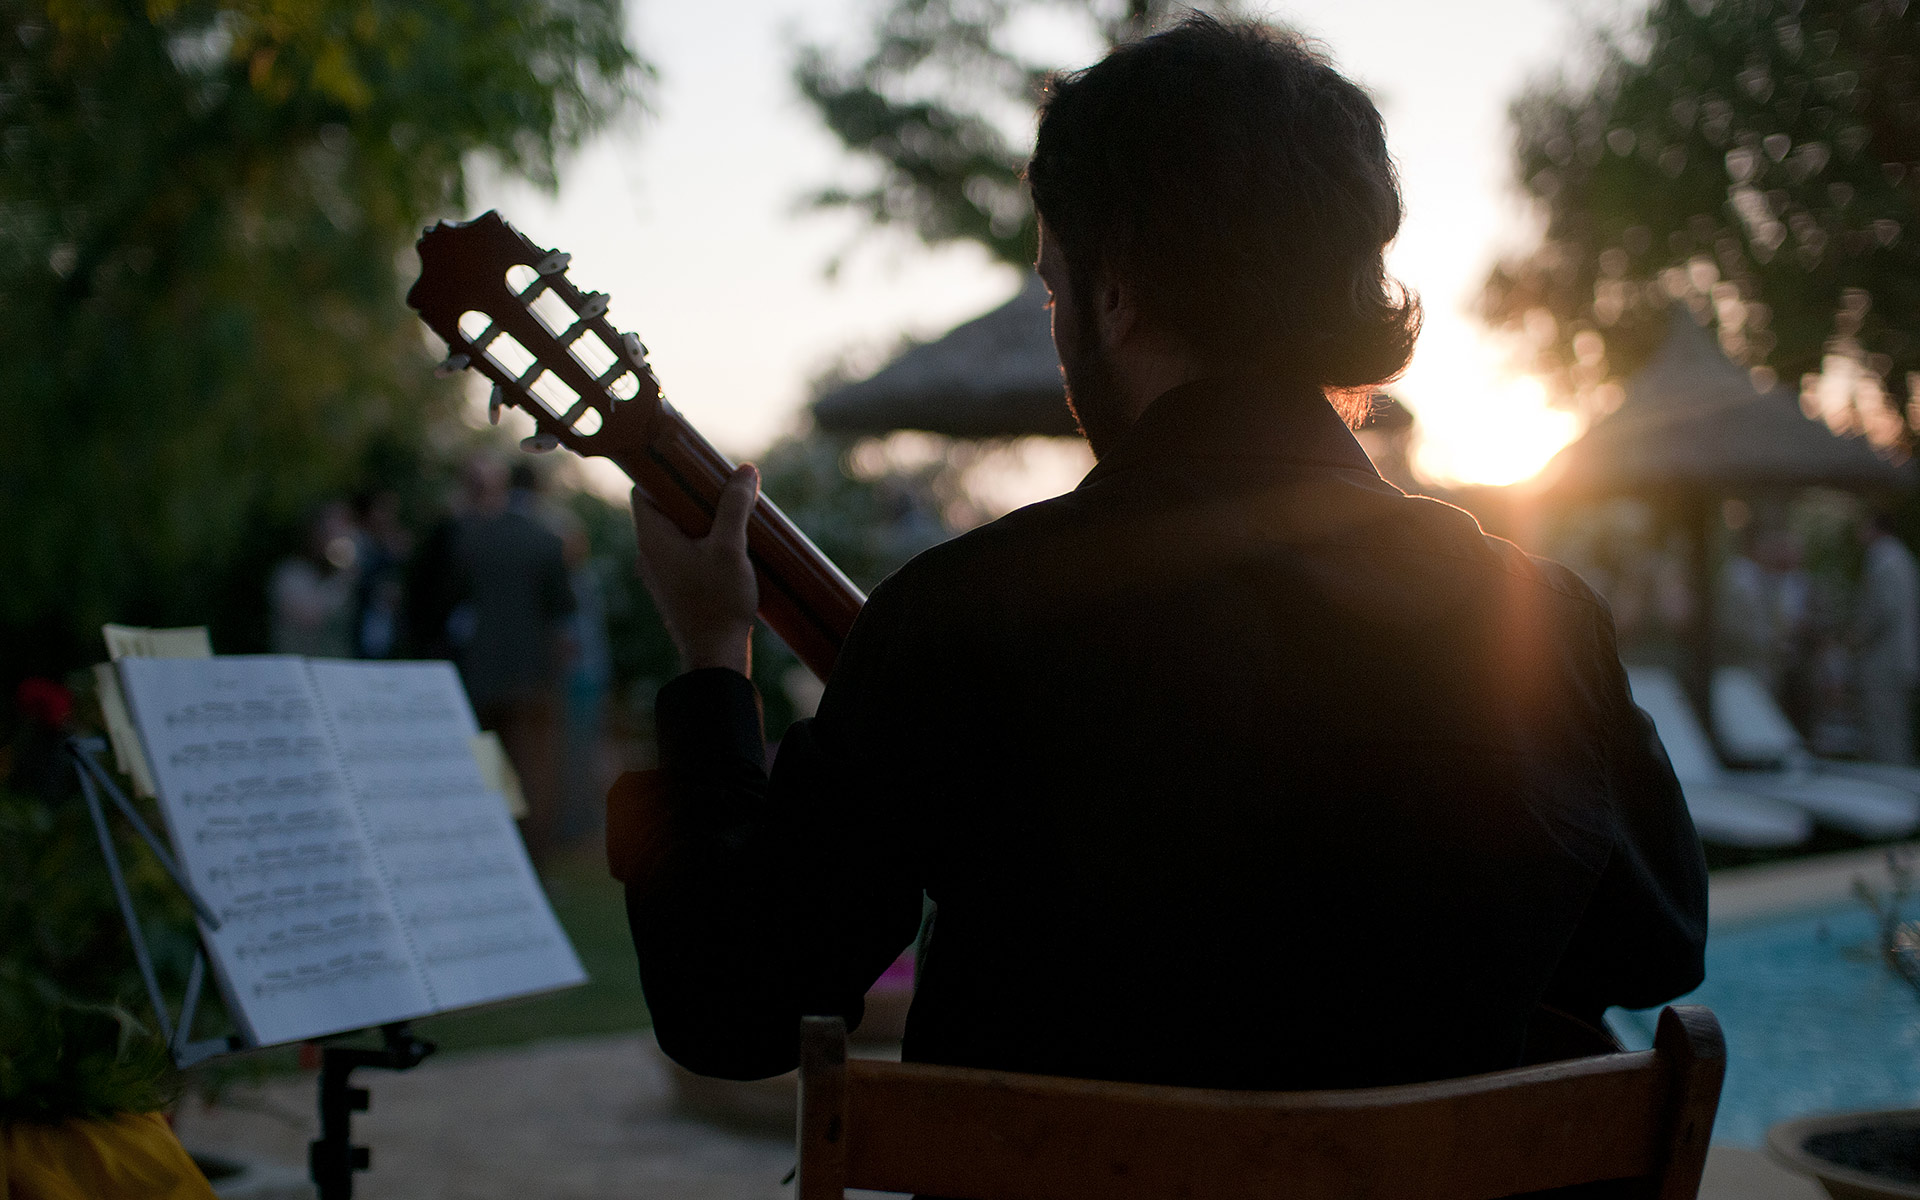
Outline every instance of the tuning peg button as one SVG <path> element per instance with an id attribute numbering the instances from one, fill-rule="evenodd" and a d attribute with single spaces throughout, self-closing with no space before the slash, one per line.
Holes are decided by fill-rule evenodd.
<path id="1" fill-rule="evenodd" d="M 631 361 L 638 363 L 644 360 L 647 354 L 647 349 L 635 333 L 628 332 L 621 335 L 622 347 Z"/>
<path id="2" fill-rule="evenodd" d="M 553 450 L 559 446 L 559 439 L 555 435 L 543 433 L 529 436 L 523 439 L 520 444 L 522 450 L 531 453 L 545 453 Z"/>
<path id="3" fill-rule="evenodd" d="M 488 417 L 490 425 L 498 425 L 502 408 L 507 402 L 500 386 L 496 384 L 491 390 L 488 407 Z"/>
<path id="4" fill-rule="evenodd" d="M 453 353 L 435 367 L 435 375 L 443 378 L 451 376 L 471 366 L 471 360 L 468 355 L 461 353 Z"/>
<path id="5" fill-rule="evenodd" d="M 550 253 L 537 264 L 535 268 L 538 274 L 543 275 L 555 274 L 564 271 L 569 265 L 571 258 L 570 253 L 556 250 Z"/>

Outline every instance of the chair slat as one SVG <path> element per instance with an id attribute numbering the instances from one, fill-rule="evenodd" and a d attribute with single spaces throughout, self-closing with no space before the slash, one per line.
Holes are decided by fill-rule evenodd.
<path id="1" fill-rule="evenodd" d="M 1306 1200 L 1416 1194 L 1436 1200 L 1503 1195 L 1578 1181 L 1647 1175 L 1665 1154 L 1659 1118 L 1669 1088 L 1647 1052 L 1612 1070 L 1577 1074 L 1546 1071 L 1522 1090 L 1502 1081 L 1482 1090 L 1435 1089 L 1435 1094 L 1409 1101 L 1399 1088 L 1347 1093 L 1240 1093 L 1047 1080 L 977 1071 L 947 1076 L 938 1069 L 856 1061 L 848 1064 L 848 1186 L 965 1196 L 973 1200 L 1046 1200 L 1085 1194 L 1125 1200 L 1194 1195 L 1229 1200 L 1280 1195 Z M 1645 1122 L 1595 1138 L 1594 1113 L 1645 1112 Z"/>
<path id="2" fill-rule="evenodd" d="M 838 1186 L 920 1192 L 979 1200 L 1167 1200 L 1188 1196 L 1210 1200 L 1405 1200 L 1477 1200 L 1607 1179 L 1641 1180 L 1638 1195 L 1683 1200 L 1697 1191 L 1724 1067 L 1724 1046 L 1710 1011 L 1684 1008 L 1663 1012 L 1655 1051 L 1590 1057 L 1466 1078 L 1396 1087 L 1305 1092 L 1254 1092 L 1146 1086 L 899 1063 L 834 1060 L 828 1048 L 807 1052 L 802 1075 L 802 1200 L 838 1198 Z M 810 1017 L 808 1040 L 844 1046 L 844 1026 Z M 818 1141 L 830 1113 L 845 1120 L 832 1139 Z M 809 1175 L 809 1153 L 827 1166 Z"/>

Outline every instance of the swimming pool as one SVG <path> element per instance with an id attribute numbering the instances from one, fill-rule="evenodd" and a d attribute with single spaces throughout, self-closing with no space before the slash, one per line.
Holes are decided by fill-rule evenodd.
<path id="1" fill-rule="evenodd" d="M 1705 984 L 1678 1002 L 1705 1004 L 1719 1017 L 1728 1043 L 1728 1069 L 1714 1135 L 1714 1141 L 1761 1147 L 1767 1127 L 1776 1121 L 1824 1110 L 1920 1106 L 1920 998 L 1870 954 L 1875 919 L 1858 904 L 1748 920 L 1710 930 Z M 1630 1049 L 1650 1048 L 1658 1009 L 1637 1012 L 1613 1009 L 1608 1021 Z"/>

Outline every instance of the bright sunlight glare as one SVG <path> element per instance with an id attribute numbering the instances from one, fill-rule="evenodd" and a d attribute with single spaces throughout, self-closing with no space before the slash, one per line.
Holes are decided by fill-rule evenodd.
<path id="1" fill-rule="evenodd" d="M 1417 469 L 1427 478 L 1468 484 L 1499 485 L 1517 483 L 1534 475 L 1580 431 L 1574 414 L 1550 406 L 1544 386 L 1537 379 L 1522 377 L 1495 383 L 1477 395 L 1415 396 L 1421 436 L 1416 456 Z"/>

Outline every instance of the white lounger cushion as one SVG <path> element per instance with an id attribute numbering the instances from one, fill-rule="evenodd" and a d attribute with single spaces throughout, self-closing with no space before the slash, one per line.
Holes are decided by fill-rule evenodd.
<path id="1" fill-rule="evenodd" d="M 1722 767 L 1689 702 L 1671 672 L 1658 668 L 1635 667 L 1628 671 L 1634 700 L 1653 720 L 1685 791 L 1702 786 L 1784 802 L 1806 811 L 1825 823 L 1871 839 L 1900 836 L 1920 827 L 1920 795 L 1870 781 L 1805 772 L 1753 771 L 1729 772 Z"/>
<path id="2" fill-rule="evenodd" d="M 1744 763 L 1788 764 L 1803 754 L 1802 738 L 1780 709 L 1759 676 L 1749 668 L 1723 667 L 1713 673 L 1713 720 L 1716 737 L 1732 761 Z"/>
<path id="3" fill-rule="evenodd" d="M 1866 780 L 1920 795 L 1920 768 L 1891 764 L 1843 761 L 1813 757 L 1757 674 L 1747 668 L 1717 669 L 1714 684 L 1714 721 L 1722 745 L 1739 761 L 1786 763 L 1821 776 L 1838 776 Z"/>
<path id="4" fill-rule="evenodd" d="M 1696 829 L 1702 839 L 1717 844 L 1749 848 L 1776 847 L 1800 844 L 1811 836 L 1812 820 L 1804 809 L 1721 783 L 1725 773 L 1672 675 L 1656 669 L 1631 668 L 1628 676 L 1634 700 L 1653 720 L 1679 780 Z"/>
<path id="5" fill-rule="evenodd" d="M 1790 804 L 1707 784 L 1682 782 L 1682 789 L 1695 829 L 1702 840 L 1719 845 L 1754 849 L 1793 846 L 1807 841 L 1812 835 L 1813 821 L 1808 812 Z"/>

